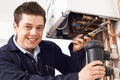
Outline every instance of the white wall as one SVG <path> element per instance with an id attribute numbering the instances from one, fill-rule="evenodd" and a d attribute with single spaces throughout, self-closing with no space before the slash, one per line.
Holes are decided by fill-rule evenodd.
<path id="1" fill-rule="evenodd" d="M 116 25 L 116 34 L 120 33 L 120 20 Z M 117 41 L 119 54 L 120 54 L 120 37 L 117 37 Z"/>

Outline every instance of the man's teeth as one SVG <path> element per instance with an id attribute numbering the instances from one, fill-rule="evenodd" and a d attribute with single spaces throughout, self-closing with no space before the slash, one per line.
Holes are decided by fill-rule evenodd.
<path id="1" fill-rule="evenodd" d="M 35 38 L 29 38 L 29 40 L 34 41 L 38 39 Z"/>

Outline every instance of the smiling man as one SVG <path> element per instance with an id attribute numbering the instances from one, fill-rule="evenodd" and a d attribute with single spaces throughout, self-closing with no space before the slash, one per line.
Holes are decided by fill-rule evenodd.
<path id="1" fill-rule="evenodd" d="M 44 26 L 44 21 L 42 16 L 34 15 L 30 15 L 32 14 L 28 15 L 23 13 L 22 15 L 22 19 L 19 23 L 19 24 L 14 23 L 14 29 L 16 33 L 17 41 L 18 45 L 28 51 L 32 53 L 34 52 L 34 50 L 39 43 L 42 39 L 43 32 Z"/>
<path id="2" fill-rule="evenodd" d="M 85 37 L 82 39 L 79 37 L 83 35 L 80 35 L 76 36 L 73 41 L 69 46 L 71 56 L 66 56 L 68 55 L 63 54 L 59 46 L 54 43 L 54 42 L 42 40 L 42 38 L 44 27 L 46 20 L 45 16 L 45 12 L 41 6 L 36 2 L 24 2 L 24 3 L 17 7 L 14 13 L 14 22 L 13 26 L 15 33 L 9 40 L 8 43 L 0 48 L 0 80 L 93 80 L 104 76 L 105 72 L 105 71 L 104 67 L 100 66 L 94 66 L 98 64 L 100 64 L 101 66 L 102 62 L 100 61 L 94 61 L 89 64 L 88 63 L 85 67 L 85 54 L 84 47 L 83 49 L 85 43 L 91 39 L 89 37 Z M 59 70 L 63 75 L 59 75 L 55 76 L 55 69 Z"/>

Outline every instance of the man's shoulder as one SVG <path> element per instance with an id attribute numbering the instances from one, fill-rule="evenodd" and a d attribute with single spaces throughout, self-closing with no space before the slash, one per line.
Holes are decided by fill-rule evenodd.
<path id="1" fill-rule="evenodd" d="M 47 40 L 42 40 L 40 44 L 41 45 L 57 45 L 55 42 Z"/>
<path id="2" fill-rule="evenodd" d="M 4 45 L 0 47 L 0 50 L 6 50 L 7 46 L 8 45 Z"/>
<path id="3" fill-rule="evenodd" d="M 9 58 L 8 57 L 9 54 L 7 53 L 10 53 L 7 48 L 7 45 L 2 45 L 4 46 L 0 47 L 0 57 L 1 55 L 0 59 L 1 57 L 5 58 Z"/>
<path id="4" fill-rule="evenodd" d="M 42 40 L 40 44 L 38 45 L 41 47 L 52 49 L 60 48 L 55 42 L 47 40 Z"/>

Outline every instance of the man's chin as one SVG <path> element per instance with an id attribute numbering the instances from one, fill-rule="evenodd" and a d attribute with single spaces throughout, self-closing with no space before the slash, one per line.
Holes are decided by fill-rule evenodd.
<path id="1" fill-rule="evenodd" d="M 28 48 L 30 49 L 34 49 L 38 46 L 36 45 L 28 45 Z"/>

